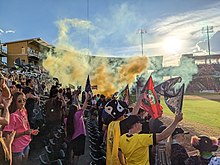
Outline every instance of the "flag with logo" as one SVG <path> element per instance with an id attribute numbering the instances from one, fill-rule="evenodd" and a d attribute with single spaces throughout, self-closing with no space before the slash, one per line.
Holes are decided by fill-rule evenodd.
<path id="1" fill-rule="evenodd" d="M 153 81 L 152 76 L 150 76 L 144 87 L 141 92 L 142 93 L 144 93 L 144 98 L 141 103 L 140 106 L 140 107 L 146 111 L 151 115 L 153 119 L 155 119 L 162 116 L 162 109 L 163 109 L 158 100 L 156 92 L 154 89 L 154 85 Z"/>
<path id="2" fill-rule="evenodd" d="M 174 113 L 178 113 L 182 112 L 182 106 L 184 93 L 184 89 L 185 85 L 184 84 L 178 89 L 174 87 L 176 84 L 181 82 L 182 80 L 182 78 L 180 77 L 176 77 L 165 81 L 155 87 L 155 91 L 160 95 L 164 96 L 164 100 L 169 109 Z"/>
<path id="3" fill-rule="evenodd" d="M 167 80 L 164 82 L 158 85 L 154 88 L 157 93 L 163 96 L 164 96 L 164 93 L 171 95 L 171 96 L 176 94 L 175 90 L 174 90 L 175 88 L 174 87 L 176 84 L 177 83 L 182 81 L 182 78 L 180 77 L 174 77 L 176 78 L 172 78 L 168 80 Z"/>
<path id="4" fill-rule="evenodd" d="M 176 114 L 178 114 L 182 112 L 182 106 L 183 102 L 184 90 L 185 84 L 183 84 L 177 91 L 176 89 L 175 95 L 170 95 L 169 91 L 166 92 L 165 90 L 164 96 L 164 100 L 166 104 L 171 111 Z"/>

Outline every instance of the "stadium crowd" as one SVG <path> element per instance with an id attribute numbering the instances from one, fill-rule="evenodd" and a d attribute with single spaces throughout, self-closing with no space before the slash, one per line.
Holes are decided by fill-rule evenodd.
<path id="1" fill-rule="evenodd" d="M 195 149 L 195 154 L 189 154 L 184 146 L 185 137 L 189 132 L 183 130 L 183 128 L 178 127 L 178 123 L 183 120 L 183 113 L 175 114 L 173 121 L 170 125 L 165 125 L 159 118 L 155 119 L 139 106 L 144 97 L 142 93 L 133 106 L 128 106 L 126 102 L 120 99 L 115 95 L 108 97 L 102 94 L 92 95 L 91 91 L 82 91 L 81 86 L 74 90 L 69 87 L 64 89 L 56 78 L 54 84 L 50 86 L 44 82 L 39 82 L 38 78 L 30 77 L 19 75 L 6 75 L 0 74 L 0 86 L 1 90 L 0 103 L 1 112 L 0 121 L 0 165 L 10 164 L 17 165 L 27 164 L 29 153 L 33 149 L 31 144 L 42 131 L 46 134 L 42 135 L 48 140 L 45 145 L 45 157 L 39 154 L 40 164 L 79 164 L 79 157 L 84 154 L 86 138 L 89 139 L 91 152 L 90 156 L 92 160 L 89 164 L 126 165 L 220 165 L 220 158 L 216 156 L 214 152 L 217 151 L 220 144 L 220 139 L 203 135 L 192 137 L 191 144 Z M 45 132 L 44 127 L 48 127 Z"/>

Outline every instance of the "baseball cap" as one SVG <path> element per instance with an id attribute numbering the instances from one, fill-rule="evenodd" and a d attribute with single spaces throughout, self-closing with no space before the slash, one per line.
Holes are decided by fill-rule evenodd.
<path id="1" fill-rule="evenodd" d="M 189 132 L 187 131 L 185 131 L 181 128 L 176 128 L 172 134 L 172 137 L 178 134 L 189 134 Z"/>

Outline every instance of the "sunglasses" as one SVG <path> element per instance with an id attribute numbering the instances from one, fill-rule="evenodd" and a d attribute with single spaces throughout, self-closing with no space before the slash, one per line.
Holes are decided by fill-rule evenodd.
<path id="1" fill-rule="evenodd" d="M 18 103 L 26 102 L 26 99 L 20 99 L 19 98 Z"/>

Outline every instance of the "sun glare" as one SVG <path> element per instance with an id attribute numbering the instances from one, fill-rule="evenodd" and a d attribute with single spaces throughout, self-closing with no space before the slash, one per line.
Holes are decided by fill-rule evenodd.
<path id="1" fill-rule="evenodd" d="M 181 40 L 180 40 L 176 38 L 168 38 L 164 40 L 163 44 L 163 48 L 166 52 L 174 54 L 178 53 L 180 50 L 182 45 Z"/>

